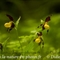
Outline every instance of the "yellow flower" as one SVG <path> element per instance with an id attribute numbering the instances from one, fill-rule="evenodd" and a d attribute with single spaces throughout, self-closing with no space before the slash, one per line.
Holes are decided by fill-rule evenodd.
<path id="1" fill-rule="evenodd" d="M 9 28 L 10 28 L 13 22 L 14 21 L 11 21 L 6 23 L 5 22 L 4 27 Z"/>
<path id="2" fill-rule="evenodd" d="M 38 37 L 35 41 L 36 43 L 40 43 L 41 41 L 40 37 Z"/>
<path id="3" fill-rule="evenodd" d="M 44 28 L 48 30 L 50 27 L 47 23 L 46 25 L 45 23 Z"/>

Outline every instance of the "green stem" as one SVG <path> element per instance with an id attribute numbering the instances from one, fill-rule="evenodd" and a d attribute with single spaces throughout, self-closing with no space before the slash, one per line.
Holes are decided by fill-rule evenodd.
<path id="1" fill-rule="evenodd" d="M 22 47 L 19 39 L 18 38 L 20 46 L 22 52 Z M 18 31 L 16 29 L 17 34 L 17 38 L 19 36 Z"/>

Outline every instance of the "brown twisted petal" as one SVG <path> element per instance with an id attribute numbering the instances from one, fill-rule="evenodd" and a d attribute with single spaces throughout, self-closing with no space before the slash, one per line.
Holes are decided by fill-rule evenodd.
<path id="1" fill-rule="evenodd" d="M 9 21 L 13 21 L 13 17 L 7 14 L 5 15 L 11 20 Z"/>
<path id="2" fill-rule="evenodd" d="M 42 29 L 43 31 L 45 28 L 43 24 Z"/>
<path id="3" fill-rule="evenodd" d="M 11 28 L 14 28 L 15 26 L 14 22 L 13 24 L 12 22 Z"/>
<path id="4" fill-rule="evenodd" d="M 8 30 L 10 32 L 15 26 L 14 21 L 13 23 L 12 21 L 11 26 Z"/>
<path id="5" fill-rule="evenodd" d="M 49 16 L 45 19 L 45 23 L 46 22 L 50 21 L 50 16 Z"/>
<path id="6" fill-rule="evenodd" d="M 42 36 L 42 32 L 40 32 L 36 34 L 39 36 Z"/>

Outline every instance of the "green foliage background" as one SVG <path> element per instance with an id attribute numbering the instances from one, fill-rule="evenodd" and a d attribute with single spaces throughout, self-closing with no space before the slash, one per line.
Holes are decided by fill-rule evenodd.
<path id="1" fill-rule="evenodd" d="M 10 56 L 8 55 L 12 56 L 11 55 L 15 56 L 19 56 L 23 55 L 24 56 L 29 55 L 36 56 L 40 55 L 42 56 L 41 60 L 47 60 L 45 59 L 50 60 L 52 59 L 50 58 L 47 59 L 46 56 L 55 55 L 60 55 L 60 1 L 58 0 L 0 0 L 0 43 L 4 44 L 3 45 L 3 49 L 2 54 L 0 50 L 0 55 L 3 55 L 8 56 L 6 55 Z M 43 32 L 43 36 L 44 42 L 45 44 L 43 49 L 35 43 L 33 41 L 34 37 L 35 39 L 35 34 L 32 34 L 31 31 L 36 30 L 37 26 L 40 24 L 40 20 L 42 19 L 45 20 L 45 19 L 48 15 L 52 15 L 51 17 L 51 21 L 49 22 L 50 28 L 50 30 L 48 34 L 46 34 L 46 30 L 44 31 Z M 7 14 L 11 15 L 14 19 L 14 22 L 16 22 L 16 21 L 19 17 L 20 15 L 21 17 L 21 19 L 18 26 L 17 31 L 14 29 L 9 33 L 7 32 L 5 26 L 4 28 L 4 23 L 9 21 L 8 17 L 5 15 Z M 18 58 L 20 59 L 16 59 L 17 60 L 24 60 L 22 59 Z M 36 59 L 30 59 L 33 60 L 38 60 Z M 11 60 L 16 60 L 14 59 L 10 59 Z M 6 58 L 8 60 L 10 60 L 8 59 Z"/>

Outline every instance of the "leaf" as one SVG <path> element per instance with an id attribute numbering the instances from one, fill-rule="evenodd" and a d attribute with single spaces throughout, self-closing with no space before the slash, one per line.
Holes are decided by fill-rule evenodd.
<path id="1" fill-rule="evenodd" d="M 15 29 L 17 30 L 19 22 L 21 18 L 21 15 L 16 22 L 15 25 Z"/>
<path id="2" fill-rule="evenodd" d="M 36 30 L 38 31 L 36 32 L 41 32 L 42 30 L 42 28 L 40 28 Z"/>
<path id="3" fill-rule="evenodd" d="M 41 18 L 41 23 L 45 23 L 44 22 Z"/>
<path id="4" fill-rule="evenodd" d="M 31 41 L 25 48 L 23 51 L 24 52 L 30 52 L 32 50 L 34 46 L 33 41 Z"/>
<path id="5" fill-rule="evenodd" d="M 37 31 L 36 30 L 32 30 L 31 33 L 37 33 Z"/>

